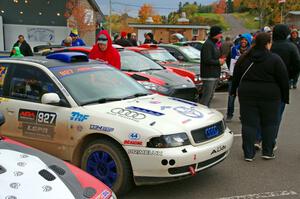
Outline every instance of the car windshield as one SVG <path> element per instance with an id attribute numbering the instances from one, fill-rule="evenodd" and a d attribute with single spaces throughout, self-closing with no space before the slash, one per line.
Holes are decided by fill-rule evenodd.
<path id="1" fill-rule="evenodd" d="M 138 53 L 131 51 L 125 51 L 125 50 L 120 52 L 121 58 L 121 70 L 126 71 L 135 71 L 137 72 L 155 70 L 161 70 L 165 69 L 163 67 L 152 60 Z"/>
<path id="2" fill-rule="evenodd" d="M 105 103 L 111 101 L 115 101 L 148 95 L 150 93 L 144 87 L 131 78 L 119 71 L 111 67 L 107 67 L 103 64 L 94 64 L 96 65 L 80 66 L 56 67 L 50 69 L 60 81 L 78 104 L 83 105 L 99 103 Z"/>
<path id="3" fill-rule="evenodd" d="M 177 59 L 171 54 L 166 50 L 151 50 L 147 51 L 143 51 L 143 54 L 151 59 L 156 61 L 171 62 L 177 62 Z"/>
<path id="4" fill-rule="evenodd" d="M 194 48 L 195 47 L 187 46 L 182 46 L 180 47 L 179 47 L 181 51 L 189 57 L 189 58 L 197 60 L 200 60 L 200 51 Z"/>

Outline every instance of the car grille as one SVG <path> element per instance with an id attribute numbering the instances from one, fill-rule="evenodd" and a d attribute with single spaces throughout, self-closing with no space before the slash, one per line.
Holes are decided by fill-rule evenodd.
<path id="1" fill-rule="evenodd" d="M 193 138 L 195 143 L 201 143 L 209 140 L 219 136 L 223 134 L 225 129 L 223 122 L 224 121 L 221 121 L 216 123 L 199 129 L 193 130 L 191 132 Z M 218 132 L 218 134 L 213 133 L 207 133 L 210 129 L 217 130 Z"/>
<path id="2" fill-rule="evenodd" d="M 170 95 L 170 96 L 183 99 L 195 102 L 197 96 L 197 92 L 198 93 L 196 88 L 194 87 L 192 88 L 178 88 L 173 91 Z"/>
<path id="3" fill-rule="evenodd" d="M 229 152 L 225 152 L 217 156 L 202 162 L 199 162 L 197 165 L 195 164 L 188 165 L 180 167 L 169 168 L 168 171 L 171 175 L 179 174 L 189 172 L 189 167 L 193 167 L 195 170 L 195 168 L 203 170 L 202 168 L 204 168 L 208 166 L 210 167 L 216 164 L 213 163 L 217 162 L 219 163 L 223 161 L 219 161 Z"/>

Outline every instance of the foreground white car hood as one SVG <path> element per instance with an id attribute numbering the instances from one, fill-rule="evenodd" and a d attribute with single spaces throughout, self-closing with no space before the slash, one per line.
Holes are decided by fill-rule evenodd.
<path id="1" fill-rule="evenodd" d="M 142 128 L 152 129 L 158 131 L 162 134 L 166 134 L 184 132 L 203 127 L 219 121 L 223 119 L 222 114 L 212 109 L 208 109 L 208 108 L 199 104 L 176 98 L 161 96 L 157 94 L 153 95 L 121 101 L 102 104 L 85 106 L 84 108 L 89 112 L 92 117 L 95 118 L 99 115 L 105 115 L 109 118 L 124 124 Z"/>

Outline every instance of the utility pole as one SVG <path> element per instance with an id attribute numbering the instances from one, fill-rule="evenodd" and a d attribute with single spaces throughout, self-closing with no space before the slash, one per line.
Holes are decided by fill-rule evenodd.
<path id="1" fill-rule="evenodd" d="M 112 4 L 111 0 L 109 0 L 109 33 L 111 37 L 112 33 L 111 22 L 112 20 L 111 21 L 112 14 Z"/>

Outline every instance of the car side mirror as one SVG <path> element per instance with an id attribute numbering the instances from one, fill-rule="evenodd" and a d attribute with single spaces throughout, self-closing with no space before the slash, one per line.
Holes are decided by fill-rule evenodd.
<path id="1" fill-rule="evenodd" d="M 181 55 L 179 55 L 178 58 L 179 61 L 184 61 L 184 57 Z"/>
<path id="2" fill-rule="evenodd" d="M 5 123 L 5 119 L 4 115 L 0 112 L 0 126 L 1 126 Z"/>
<path id="3" fill-rule="evenodd" d="M 42 103 L 45 104 L 49 104 L 56 105 L 60 103 L 60 96 L 59 98 L 58 94 L 54 93 L 45 93 L 47 94 L 43 94 L 41 100 Z"/>

